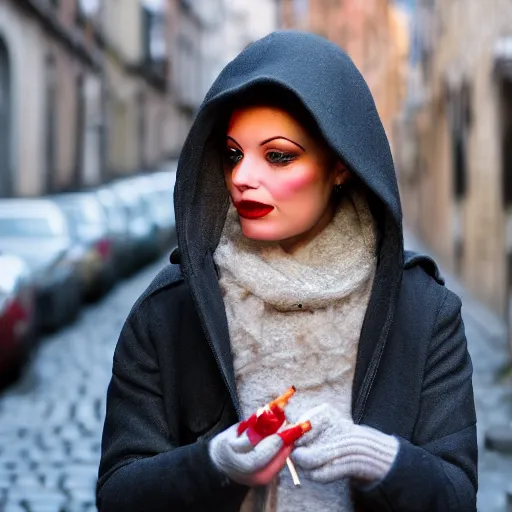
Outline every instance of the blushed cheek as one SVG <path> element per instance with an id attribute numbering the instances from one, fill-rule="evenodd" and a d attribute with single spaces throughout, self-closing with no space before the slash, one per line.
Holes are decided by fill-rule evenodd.
<path id="1" fill-rule="evenodd" d="M 284 201 L 295 198 L 301 193 L 306 191 L 315 183 L 315 177 L 313 173 L 302 173 L 300 174 L 287 176 L 269 183 L 268 189 L 276 201 Z"/>

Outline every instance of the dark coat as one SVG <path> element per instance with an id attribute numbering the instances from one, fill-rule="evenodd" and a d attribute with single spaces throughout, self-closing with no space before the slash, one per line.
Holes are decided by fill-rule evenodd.
<path id="1" fill-rule="evenodd" d="M 218 160 L 216 123 L 235 95 L 262 84 L 285 89 L 303 102 L 328 143 L 367 189 L 379 233 L 377 270 L 361 334 L 353 383 L 352 414 L 355 422 L 369 425 L 400 438 L 399 454 L 386 478 L 372 487 L 354 489 L 359 508 L 366 511 L 427 512 L 476 511 L 477 465 L 476 423 L 471 379 L 472 373 L 460 311 L 460 300 L 445 288 L 434 263 L 428 258 L 407 254 L 404 258 L 399 194 L 389 146 L 366 83 L 348 57 L 334 45 L 315 36 L 292 32 L 276 33 L 250 46 L 224 70 L 209 92 L 188 137 L 180 157 L 175 192 L 175 202 L 180 264 L 166 267 L 136 303 L 125 324 L 114 354 L 113 377 L 109 387 L 97 496 L 101 512 L 238 510 L 248 488 L 228 482 L 212 465 L 206 448 L 209 438 L 241 419 L 225 312 L 213 258 L 229 202 Z"/>

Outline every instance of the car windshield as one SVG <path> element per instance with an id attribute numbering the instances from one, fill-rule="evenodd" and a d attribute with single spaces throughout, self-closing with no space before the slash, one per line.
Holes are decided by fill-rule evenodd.
<path id="1" fill-rule="evenodd" d="M 105 231 L 107 226 L 107 220 L 100 204 L 94 200 L 84 199 L 80 199 L 74 200 L 65 200 L 59 203 L 61 207 L 68 219 L 69 228 L 73 236 L 81 239 L 88 240 L 95 238 L 101 237 Z"/>
<path id="2" fill-rule="evenodd" d="M 44 238 L 53 237 L 57 235 L 54 228 L 46 218 L 33 216 L 20 217 L 16 217 L 0 217 L 0 236 L 5 237 L 16 237 L 39 238 Z"/>
<path id="3" fill-rule="evenodd" d="M 21 261 L 16 258 L 12 258 L 8 256 L 0 256 L 0 268 L 2 268 L 2 272 L 0 274 L 0 295 L 5 294 L 12 293 L 16 286 L 23 272 L 23 265 Z"/>

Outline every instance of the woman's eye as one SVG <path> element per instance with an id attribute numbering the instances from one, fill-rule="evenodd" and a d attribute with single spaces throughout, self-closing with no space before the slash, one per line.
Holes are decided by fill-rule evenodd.
<path id="1" fill-rule="evenodd" d="M 225 159 L 227 163 L 231 165 L 235 165 L 243 158 L 243 154 L 240 150 L 233 148 L 227 148 L 225 152 Z"/>
<path id="2" fill-rule="evenodd" d="M 267 160 L 272 164 L 285 165 L 289 163 L 295 159 L 296 155 L 287 152 L 275 151 L 269 151 L 266 155 Z"/>

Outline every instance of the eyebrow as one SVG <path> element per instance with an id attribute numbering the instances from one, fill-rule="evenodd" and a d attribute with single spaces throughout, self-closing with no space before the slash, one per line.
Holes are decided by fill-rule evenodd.
<path id="1" fill-rule="evenodd" d="M 302 151 L 306 152 L 305 148 L 303 146 L 296 142 L 283 136 L 275 136 L 261 142 L 259 146 L 262 146 L 274 140 L 279 139 L 283 139 L 299 147 Z M 242 149 L 241 145 L 232 137 L 228 135 L 227 136 L 226 138 L 230 140 L 236 144 L 240 149 Z"/>
<path id="2" fill-rule="evenodd" d="M 305 148 L 296 142 L 292 140 L 282 136 L 275 136 L 268 139 L 267 139 L 260 143 L 260 146 L 262 146 L 274 140 L 278 139 L 282 139 L 286 140 L 291 143 L 297 146 L 305 152 L 306 151 Z"/>
<path id="3" fill-rule="evenodd" d="M 225 137 L 230 140 L 236 144 L 240 149 L 242 149 L 241 145 L 232 137 L 228 135 Z"/>

